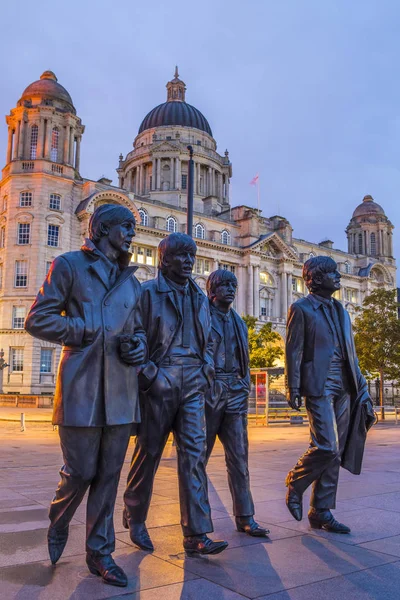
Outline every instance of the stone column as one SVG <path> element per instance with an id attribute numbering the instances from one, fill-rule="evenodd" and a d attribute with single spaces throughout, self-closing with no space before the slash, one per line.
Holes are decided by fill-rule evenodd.
<path id="1" fill-rule="evenodd" d="M 156 159 L 157 163 L 157 169 L 156 167 L 157 172 L 157 177 L 156 190 L 160 190 L 161 188 L 161 159 L 159 158 Z"/>
<path id="2" fill-rule="evenodd" d="M 211 186 L 211 167 L 208 167 L 207 172 L 207 194 L 209 197 L 212 193 Z"/>
<path id="3" fill-rule="evenodd" d="M 238 265 L 237 269 L 237 273 L 238 287 L 236 299 L 236 310 L 239 315 L 245 314 L 246 310 L 245 305 L 245 295 L 246 283 L 245 278 L 246 272 L 244 267 Z"/>
<path id="4" fill-rule="evenodd" d="M 293 301 L 293 295 L 292 278 L 292 274 L 288 272 L 287 277 L 287 310 L 292 303 Z"/>
<path id="5" fill-rule="evenodd" d="M 18 158 L 19 145 L 20 133 L 20 121 L 18 121 L 16 131 L 14 137 L 13 157 L 14 160 L 17 160 Z"/>
<path id="6" fill-rule="evenodd" d="M 72 126 L 70 129 L 70 136 L 69 155 L 69 162 L 72 167 L 74 163 L 74 132 Z M 50 140 L 51 138 L 51 126 L 50 128 Z"/>
<path id="7" fill-rule="evenodd" d="M 51 140 L 52 130 L 51 123 L 50 119 L 46 119 L 45 124 L 45 134 L 44 153 L 44 157 L 48 160 L 50 160 L 51 144 Z M 71 164 L 70 159 L 67 164 Z M 68 132 L 68 136 L 69 138 L 69 134 Z"/>
<path id="8" fill-rule="evenodd" d="M 79 172 L 80 164 L 80 148 L 81 136 L 78 136 L 77 139 L 76 147 L 75 164 L 75 170 Z"/>
<path id="9" fill-rule="evenodd" d="M 26 128 L 26 124 L 23 118 L 21 121 L 20 133 L 19 138 L 19 142 L 18 155 L 20 159 L 24 159 L 25 155 L 24 148 L 25 144 Z"/>
<path id="10" fill-rule="evenodd" d="M 175 176 L 174 167 L 174 158 L 170 158 L 170 190 L 175 189 L 174 176 Z"/>
<path id="11" fill-rule="evenodd" d="M 281 302 L 280 313 L 282 314 L 278 315 L 282 318 L 286 318 L 287 312 L 287 280 L 286 273 L 282 272 L 280 276 L 280 292 Z"/>
<path id="12" fill-rule="evenodd" d="M 253 290 L 254 279 L 253 272 L 253 266 L 248 264 L 247 269 L 247 286 L 248 284 L 247 293 L 247 314 L 254 317 L 254 313 L 253 298 L 254 297 Z"/>
<path id="13" fill-rule="evenodd" d="M 260 316 L 260 286 L 259 284 L 260 280 L 259 275 L 260 267 L 257 265 L 253 267 L 253 280 L 254 308 L 254 315 L 258 320 Z"/>
<path id="14" fill-rule="evenodd" d="M 153 157 L 152 160 L 152 172 L 151 176 L 152 178 L 151 191 L 154 191 L 155 187 L 155 183 L 156 165 L 156 161 Z"/>
<path id="15" fill-rule="evenodd" d="M 229 202 L 229 198 L 230 186 L 229 178 L 226 174 L 225 176 L 225 197 L 227 202 Z"/>
<path id="16" fill-rule="evenodd" d="M 182 186 L 181 166 L 181 160 L 182 159 L 178 158 L 176 160 L 177 171 L 176 169 L 177 177 L 177 184 L 176 186 L 178 190 L 181 190 Z"/>
<path id="17" fill-rule="evenodd" d="M 128 171 L 126 179 L 127 182 L 126 187 L 127 191 L 130 192 L 132 191 L 132 169 Z"/>
<path id="18" fill-rule="evenodd" d="M 12 156 L 13 136 L 13 131 L 12 127 L 8 127 L 8 135 L 7 154 L 7 164 L 12 161 Z"/>
<path id="19" fill-rule="evenodd" d="M 212 262 L 212 268 L 211 272 L 212 272 L 218 269 L 218 261 L 217 259 L 213 259 Z"/>
<path id="20" fill-rule="evenodd" d="M 197 175 L 197 193 L 200 195 L 202 193 L 201 190 L 201 186 L 200 182 L 201 178 L 201 162 L 197 163 L 198 172 Z"/>

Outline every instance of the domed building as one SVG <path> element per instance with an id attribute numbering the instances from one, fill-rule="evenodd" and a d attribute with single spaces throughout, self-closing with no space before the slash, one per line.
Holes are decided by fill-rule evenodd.
<path id="1" fill-rule="evenodd" d="M 9 367 L 0 372 L 0 403 L 19 405 L 43 405 L 51 403 L 60 351 L 60 347 L 31 337 L 23 329 L 25 316 L 55 257 L 67 251 L 78 249 L 87 233 L 88 221 L 95 208 L 104 203 L 124 204 L 135 214 L 138 231 L 132 247 L 132 261 L 138 265 L 137 277 L 142 281 L 155 277 L 157 249 L 160 240 L 171 232 L 186 231 L 189 144 L 194 148 L 194 219 L 193 234 L 198 248 L 193 277 L 204 291 L 208 273 L 220 267 L 235 272 L 239 282 L 236 309 L 239 313 L 255 316 L 259 323 L 271 322 L 275 330 L 284 338 L 287 309 L 292 302 L 306 293 L 301 275 L 304 261 L 314 255 L 330 255 L 336 260 L 342 275 L 342 287 L 337 297 L 352 314 L 375 287 L 395 288 L 396 268 L 392 246 L 392 225 L 381 206 L 368 195 L 355 210 L 347 228 L 348 251 L 336 249 L 331 239 L 316 243 L 295 238 L 289 220 L 282 216 L 267 217 L 244 202 L 238 206 L 230 206 L 229 190 L 232 168 L 228 152 L 218 153 L 211 125 L 199 109 L 186 102 L 186 86 L 176 70 L 174 78 L 167 83 L 167 99 L 138 121 L 138 131 L 131 150 L 125 157 L 121 155 L 117 169 L 118 185 L 104 177 L 97 181 L 86 179 L 80 174 L 81 141 L 85 130 L 69 93 L 52 71 L 45 71 L 38 80 L 28 85 L 6 119 L 8 126 L 8 141 L 6 161 L 0 184 L 0 348 Z"/>

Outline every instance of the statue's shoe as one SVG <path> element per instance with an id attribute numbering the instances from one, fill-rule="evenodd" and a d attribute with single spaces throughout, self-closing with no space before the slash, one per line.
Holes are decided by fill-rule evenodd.
<path id="1" fill-rule="evenodd" d="M 267 529 L 262 527 L 255 521 L 253 517 L 236 517 L 235 521 L 236 521 L 237 532 L 242 532 L 253 537 L 267 537 L 271 532 Z"/>
<path id="2" fill-rule="evenodd" d="M 337 521 L 332 514 L 330 510 L 318 511 L 311 508 L 308 514 L 308 517 L 311 528 L 316 529 L 322 529 L 330 532 L 342 534 L 349 534 L 351 531 L 349 527 Z"/>
<path id="3" fill-rule="evenodd" d="M 126 575 L 122 568 L 115 563 L 111 555 L 101 556 L 94 556 L 90 554 L 86 554 L 86 561 L 89 571 L 93 574 L 102 577 L 103 581 L 108 584 L 120 587 L 126 587 L 128 584 L 128 580 Z"/>
<path id="4" fill-rule="evenodd" d="M 123 514 L 123 526 L 127 529 L 129 529 L 130 537 L 132 543 L 141 549 L 145 551 L 154 551 L 154 546 L 150 537 L 145 523 L 140 523 L 136 524 L 132 523 L 129 517 L 126 509 L 124 509 Z"/>
<path id="5" fill-rule="evenodd" d="M 208 536 L 204 534 L 205 535 L 194 536 L 190 536 L 184 537 L 183 546 L 187 556 L 192 557 L 198 555 L 211 555 L 218 554 L 223 551 L 228 547 L 228 542 L 219 540 L 215 541 L 211 540 Z"/>
<path id="6" fill-rule="evenodd" d="M 292 484 L 288 484 L 288 488 L 286 498 L 286 504 L 289 511 L 296 521 L 302 521 L 303 512 L 302 501 L 302 496 L 297 492 L 295 490 Z"/>
<path id="7" fill-rule="evenodd" d="M 57 529 L 50 525 L 47 536 L 48 544 L 48 550 L 50 559 L 53 565 L 57 563 L 63 552 L 67 542 L 69 533 L 69 526 L 62 529 Z"/>

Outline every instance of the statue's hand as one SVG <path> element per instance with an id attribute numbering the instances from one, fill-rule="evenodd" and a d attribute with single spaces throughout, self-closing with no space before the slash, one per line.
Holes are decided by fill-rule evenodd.
<path id="1" fill-rule="evenodd" d="M 135 336 L 129 336 L 130 340 L 125 336 L 120 336 L 120 354 L 123 361 L 133 366 L 137 366 L 141 365 L 144 361 L 146 352 L 146 348 L 144 342 L 139 338 Z"/>
<path id="2" fill-rule="evenodd" d="M 287 399 L 289 405 L 293 410 L 300 411 L 300 409 L 302 405 L 302 400 L 300 392 L 300 390 L 296 388 L 290 388 L 289 391 Z"/>

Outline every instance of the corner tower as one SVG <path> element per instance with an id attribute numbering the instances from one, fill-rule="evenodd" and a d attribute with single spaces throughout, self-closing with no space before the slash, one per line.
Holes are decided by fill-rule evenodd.
<path id="1" fill-rule="evenodd" d="M 393 259 L 393 225 L 387 217 L 383 208 L 375 202 L 371 195 L 366 195 L 354 211 L 346 232 L 348 240 L 348 252 L 357 255 L 362 255 L 378 259 Z"/>

